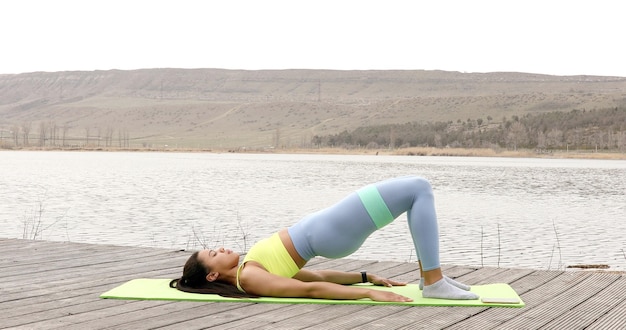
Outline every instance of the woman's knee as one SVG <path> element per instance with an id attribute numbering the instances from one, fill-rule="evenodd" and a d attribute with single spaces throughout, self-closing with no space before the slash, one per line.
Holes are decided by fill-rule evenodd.
<path id="1" fill-rule="evenodd" d="M 411 178 L 411 183 L 415 190 L 418 194 L 431 194 L 433 193 L 431 184 L 430 183 L 426 178 L 416 176 Z"/>

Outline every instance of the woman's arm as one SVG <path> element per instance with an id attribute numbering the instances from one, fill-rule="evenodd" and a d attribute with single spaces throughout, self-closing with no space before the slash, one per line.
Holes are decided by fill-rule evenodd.
<path id="1" fill-rule="evenodd" d="M 377 301 L 382 301 L 403 302 L 412 301 L 410 298 L 387 291 L 369 289 L 364 287 L 359 287 L 347 286 L 329 282 L 320 281 L 304 282 L 298 279 L 281 277 L 270 273 L 265 270 L 258 267 L 245 267 L 240 274 L 241 285 L 245 291 L 251 294 L 262 296 L 281 297 L 298 297 L 332 299 L 357 299 L 368 298 Z"/>
<path id="2" fill-rule="evenodd" d="M 312 270 L 302 269 L 293 277 L 303 282 L 321 281 L 339 284 L 353 284 L 362 282 L 362 276 L 360 272 L 345 272 L 333 270 Z M 374 274 L 367 274 L 367 281 L 375 285 L 392 286 L 404 286 L 406 283 L 383 278 Z"/>

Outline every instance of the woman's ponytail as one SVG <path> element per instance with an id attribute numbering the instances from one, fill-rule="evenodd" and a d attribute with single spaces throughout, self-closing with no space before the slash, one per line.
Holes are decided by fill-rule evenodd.
<path id="1" fill-rule="evenodd" d="M 245 298 L 257 298 L 258 296 L 248 294 L 240 291 L 234 286 L 230 284 L 217 281 L 211 282 L 207 281 L 206 278 L 208 271 L 198 260 L 198 252 L 194 252 L 189 258 L 185 264 L 182 277 L 178 279 L 174 279 L 170 281 L 169 286 L 184 292 L 207 294 L 217 294 L 224 297 Z"/>

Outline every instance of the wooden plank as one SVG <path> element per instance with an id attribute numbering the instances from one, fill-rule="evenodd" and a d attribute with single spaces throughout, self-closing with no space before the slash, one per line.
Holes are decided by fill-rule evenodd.
<path id="1" fill-rule="evenodd" d="M 113 248 L 105 248 L 95 245 L 84 246 L 82 245 L 75 246 L 70 244 L 55 244 L 45 245 L 39 242 L 39 248 L 26 250 L 22 249 L 16 250 L 12 249 L 10 254 L 2 259 L 11 264 L 9 265 L 0 265 L 3 269 L 6 266 L 15 265 L 17 261 L 26 258 L 33 263 L 40 265 L 53 264 L 59 261 L 70 260 L 77 258 L 96 257 L 100 254 L 105 255 L 115 253 L 137 253 L 147 251 L 143 249 L 131 249 L 119 247 Z"/>
<path id="2" fill-rule="evenodd" d="M 254 320 L 258 314 L 251 315 L 246 307 L 242 309 L 233 309 L 217 314 L 208 313 L 202 316 L 195 317 L 195 315 L 184 321 L 166 326 L 158 329 L 203 329 L 217 327 L 228 327 L 234 322 Z M 302 305 L 296 309 L 292 309 L 287 318 L 273 322 L 269 328 L 274 329 L 296 329 L 314 325 L 318 323 L 321 315 L 336 314 L 336 310 L 332 309 L 330 305 Z M 256 311 L 262 313 L 267 308 L 274 307 L 274 305 L 268 304 L 255 304 L 258 309 Z M 262 329 L 265 327 L 255 324 L 254 329 Z M 275 307 L 281 310 L 285 310 L 283 306 L 276 305 Z"/>
<path id="3" fill-rule="evenodd" d="M 563 289 L 561 276 L 565 274 L 563 271 L 535 271 L 514 282 L 510 283 L 526 303 L 526 307 L 521 309 L 507 309 L 491 308 L 471 318 L 458 323 L 450 328 L 457 329 L 467 329 L 469 327 L 475 326 L 486 329 L 493 329 L 506 328 L 504 323 L 519 317 L 543 302 L 549 300 L 560 293 Z M 571 281 L 571 277 L 565 280 Z"/>
<path id="4" fill-rule="evenodd" d="M 471 317 L 460 320 L 449 326 L 448 329 L 457 329 L 461 330 L 468 329 L 497 329 L 503 323 L 525 312 L 527 308 L 532 308 L 531 304 L 525 299 L 523 294 L 540 286 L 563 273 L 554 271 L 544 272 L 529 270 L 511 269 L 510 271 L 500 273 L 498 277 L 493 277 L 492 281 L 500 281 L 510 284 L 528 305 L 524 308 L 487 308 L 482 310 Z M 506 279 L 511 279 L 516 277 L 520 277 L 512 282 L 507 282 Z M 514 274 L 519 271 L 519 275 Z"/>
<path id="5" fill-rule="evenodd" d="M 165 262 L 168 257 L 166 254 L 152 255 L 158 258 L 130 259 L 119 259 L 118 261 L 112 260 L 107 262 L 89 261 L 78 261 L 74 264 L 70 263 L 63 265 L 59 265 L 60 268 L 44 270 L 34 273 L 32 271 L 32 266 L 26 266 L 21 272 L 0 278 L 4 283 L 19 283 L 24 277 L 26 273 L 30 276 L 41 277 L 45 278 L 45 281 L 37 282 L 31 282 L 30 284 L 48 285 L 52 283 L 70 280 L 71 282 L 75 278 L 88 278 L 91 276 L 97 276 L 100 278 L 115 276 L 119 273 L 134 269 L 135 273 L 138 266 L 144 264 L 146 260 L 158 260 L 152 263 L 154 268 L 158 264 L 161 268 L 165 267 L 172 268 L 172 265 Z M 157 261 L 161 259 L 164 261 Z"/>
<path id="6" fill-rule="evenodd" d="M 535 270 L 529 269 L 504 269 L 504 271 L 495 273 L 491 276 L 485 277 L 481 282 L 476 284 L 500 283 L 512 283 L 517 281 L 535 272 Z"/>
<path id="7" fill-rule="evenodd" d="M 2 327 L 14 329 L 49 329 L 60 326 L 65 326 L 72 323 L 72 320 L 84 313 L 91 311 L 96 311 L 105 310 L 111 308 L 120 308 L 120 310 L 132 309 L 132 306 L 138 306 L 134 308 L 144 308 L 144 306 L 139 306 L 137 301 L 114 302 L 110 301 L 100 301 L 93 299 L 89 303 L 76 304 L 39 312 L 32 313 L 15 317 L 3 317 L 1 321 Z"/>
<path id="8" fill-rule="evenodd" d="M 313 325 L 315 328 L 322 329 L 392 329 L 406 320 L 404 312 L 412 307 L 394 306 L 364 306 L 362 307 L 343 305 L 339 308 L 347 308 L 349 312 L 338 316 L 331 317 L 319 317 L 317 323 Z M 264 328 L 270 329 L 273 325 L 269 325 Z M 379 322 L 386 317 L 385 322 Z M 297 318 L 293 319 L 297 322 Z"/>
<path id="9" fill-rule="evenodd" d="M 214 315 L 223 311 L 231 310 L 234 306 L 229 307 L 230 303 L 213 303 L 209 304 L 193 302 L 192 305 L 178 305 L 179 309 L 167 313 L 163 313 L 147 318 L 143 318 L 132 322 L 122 323 L 110 328 L 123 330 L 130 329 L 137 330 L 179 326 L 183 322 L 188 322 L 192 319 L 203 317 L 209 315 Z M 236 318 L 230 317 L 228 322 L 220 325 L 221 330 L 230 328 L 239 329 L 252 329 L 264 324 L 270 324 L 284 318 L 288 318 L 298 314 L 310 308 L 316 308 L 312 305 L 262 304 L 254 304 L 245 306 L 246 317 L 240 318 Z M 202 322 L 195 322 L 201 329 L 203 326 Z M 193 328 L 188 324 L 189 328 Z M 216 307 L 222 308 L 221 310 Z"/>
<path id="10" fill-rule="evenodd" d="M 57 314 L 57 310 L 67 310 L 76 313 L 73 309 L 78 308 L 85 304 L 92 304 L 93 309 L 105 308 L 109 306 L 119 305 L 121 302 L 126 303 L 133 301 L 121 301 L 109 299 L 99 299 L 98 294 L 94 294 L 92 288 L 86 288 L 81 290 L 76 294 L 72 293 L 68 294 L 60 293 L 39 297 L 40 303 L 33 301 L 29 301 L 29 304 L 14 306 L 5 306 L 8 304 L 0 304 L 7 311 L 2 317 L 7 319 L 12 318 L 32 319 L 35 315 L 40 320 L 49 319 L 51 314 Z M 56 304 L 50 302 L 57 302 Z"/>
<path id="11" fill-rule="evenodd" d="M 489 307 L 468 307 L 460 309 L 457 307 L 438 307 L 436 310 L 430 311 L 428 317 L 420 320 L 420 322 L 408 322 L 401 327 L 403 329 L 411 329 L 423 327 L 436 329 L 441 328 L 450 327 L 466 320 L 472 319 L 475 315 L 479 315 Z M 525 276 L 524 274 L 532 273 L 531 269 L 517 274 L 512 274 L 508 269 L 491 267 L 484 267 L 460 277 L 459 280 L 467 284 L 508 283 L 507 279 L 513 278 L 518 279 Z"/>
<path id="12" fill-rule="evenodd" d="M 367 262 L 356 260 L 347 262 L 345 261 L 336 261 L 324 264 L 322 268 L 324 269 L 331 268 L 337 269 L 339 267 L 329 267 L 340 265 L 345 271 L 354 271 L 364 269 L 372 270 L 373 272 L 377 272 L 380 270 L 384 270 L 388 271 L 396 268 L 401 269 L 403 264 L 395 262 L 375 262 L 367 261 Z M 287 310 L 294 310 L 293 316 L 297 316 L 307 309 L 316 310 L 325 306 L 323 305 L 282 305 L 279 311 L 268 314 L 267 310 L 263 312 L 262 316 L 268 319 L 267 325 L 271 325 L 272 327 L 276 327 L 275 323 L 279 320 L 284 320 L 290 317 L 290 313 L 287 313 Z M 220 325 L 220 328 L 227 328 L 231 327 L 236 328 L 251 323 L 250 318 L 247 317 L 240 320 L 236 320 L 228 323 Z M 193 324 L 204 326 L 206 322 L 200 321 L 188 321 L 185 322 L 185 326 L 192 327 Z M 261 322 L 255 316 L 254 327 L 257 328 L 260 326 Z M 259 308 L 266 309 L 266 304 L 258 304 Z M 388 274 L 392 275 L 395 273 L 391 272 Z M 413 271 L 416 268 L 412 267 Z"/>
<path id="13" fill-rule="evenodd" d="M 571 329 L 580 328 L 597 329 L 622 327 L 626 316 L 626 275 L 613 273 L 552 271 L 443 265 L 444 274 L 470 284 L 509 282 L 527 304 L 526 308 L 441 307 L 368 306 L 356 305 L 300 305 L 278 304 L 176 302 L 160 301 L 128 301 L 97 298 L 101 293 L 134 278 L 172 278 L 180 276 L 183 264 L 192 251 L 96 245 L 77 243 L 0 239 L 0 323 L 0 328 L 31 329 L 117 329 L 180 328 L 199 329 L 213 327 L 238 329 L 243 328 L 278 329 L 316 328 L 333 329 L 354 328 L 383 329 L 402 328 L 497 329 L 538 328 Z M 308 263 L 307 268 L 352 271 L 366 270 L 371 273 L 411 283 L 419 282 L 419 269 L 416 263 L 338 259 L 315 258 Z M 33 267 L 46 271 L 33 272 Z"/>
<path id="14" fill-rule="evenodd" d="M 606 285 L 606 281 L 600 281 L 603 283 L 593 283 L 597 281 L 589 272 L 564 272 L 553 280 L 524 295 L 523 298 L 532 308 L 528 308 L 514 319 L 508 321 L 501 324 L 500 327 L 513 328 L 519 327 L 540 328 L 546 326 L 550 321 L 562 315 L 583 301 L 590 298 L 601 289 L 600 285 Z"/>
<path id="15" fill-rule="evenodd" d="M 504 268 L 496 268 L 486 267 L 484 268 L 479 268 L 472 272 L 456 278 L 459 281 L 468 285 L 472 285 L 492 283 L 491 279 L 508 270 Z"/>
<path id="16" fill-rule="evenodd" d="M 420 278 L 419 266 L 415 263 L 401 263 L 392 269 L 390 269 L 394 275 L 389 277 L 392 279 L 403 282 L 410 283 L 418 283 Z"/>
<path id="17" fill-rule="evenodd" d="M 292 317 L 285 319 L 266 325 L 258 327 L 257 329 L 301 329 L 311 327 L 320 328 L 325 328 L 328 324 L 332 324 L 336 319 L 342 316 L 351 315 L 364 307 L 356 305 L 317 305 L 316 308 L 310 311 L 304 311 Z"/>
<path id="18" fill-rule="evenodd" d="M 0 297 L 0 301 L 7 301 L 15 299 L 15 295 L 22 298 L 30 296 L 35 296 L 51 292 L 62 290 L 69 290 L 76 287 L 76 283 L 85 286 L 89 286 L 89 282 L 85 280 L 96 276 L 102 284 L 109 279 L 118 286 L 123 281 L 142 276 L 138 271 L 142 265 L 147 265 L 142 269 L 167 270 L 167 274 L 172 274 L 175 270 L 172 266 L 165 262 L 159 255 L 157 259 L 127 260 L 121 260 L 119 264 L 97 264 L 65 269 L 56 273 L 56 275 L 50 275 L 51 280 L 48 280 L 44 274 L 30 278 L 31 282 L 17 281 L 7 283 L 13 283 L 16 288 L 3 290 L 7 292 Z M 151 263 L 145 263 L 141 261 L 149 260 Z M 114 270 L 108 269 L 114 266 Z"/>
<path id="19" fill-rule="evenodd" d="M 23 278 L 24 274 L 28 274 L 36 279 L 55 279 L 59 274 L 61 278 L 65 277 L 69 274 L 82 269 L 89 270 L 93 270 L 94 268 L 103 269 L 110 267 L 116 267 L 120 265 L 131 265 L 139 262 L 143 259 L 154 257 L 164 257 L 169 254 L 164 251 L 157 251 L 137 253 L 131 255 L 126 253 L 117 253 L 99 254 L 92 257 L 79 257 L 71 259 L 59 261 L 51 264 L 30 264 L 19 267 L 13 267 L 2 274 L 0 280 L 9 282 Z M 37 271 L 33 272 L 34 267 Z"/>
<path id="20" fill-rule="evenodd" d="M 626 295 L 622 295 L 621 298 L 622 299 L 620 303 L 616 305 L 608 312 L 603 315 L 587 328 L 588 330 L 607 329 L 624 329 L 626 322 Z"/>
<path id="21" fill-rule="evenodd" d="M 139 277 L 164 277 L 169 278 L 174 273 L 178 274 L 181 270 L 177 264 L 176 268 L 168 267 L 167 263 L 162 264 L 163 269 L 160 269 L 162 261 L 161 260 L 151 262 L 160 267 L 141 267 L 146 264 L 138 263 L 126 266 L 122 270 L 110 271 L 104 276 L 105 270 L 100 268 L 94 267 L 87 275 L 83 274 L 78 275 L 75 269 L 71 276 L 52 282 L 41 281 L 31 282 L 22 281 L 14 283 L 17 289 L 5 290 L 7 293 L 0 296 L 0 302 L 6 302 L 18 300 L 16 303 L 26 304 L 26 300 L 30 298 L 36 298 L 49 294 L 61 292 L 74 292 L 83 288 L 88 288 L 97 289 L 102 292 L 120 284 L 128 280 Z M 142 272 L 138 272 L 138 269 L 152 269 Z"/>
<path id="22" fill-rule="evenodd" d="M 2 247 L 2 251 L 8 252 L 0 257 L 0 269 L 5 270 L 3 271 L 9 270 L 13 267 L 21 265 L 20 260 L 27 259 L 33 264 L 41 264 L 41 265 L 53 263 L 58 260 L 70 258 L 72 254 L 79 256 L 85 255 L 85 249 L 77 249 L 69 248 L 70 245 L 62 246 L 55 244 L 47 246 L 39 242 L 34 244 L 35 248 L 23 249 L 12 247 Z M 89 251 L 98 251 L 97 247 L 93 246 Z"/>
<path id="23" fill-rule="evenodd" d="M 470 274 L 479 269 L 481 268 L 479 267 L 460 266 L 458 265 L 442 265 L 442 270 L 443 274 L 453 279 L 456 279 L 466 275 Z"/>
<path id="24" fill-rule="evenodd" d="M 22 297 L 18 297 L 13 300 L 0 303 L 6 310 L 3 316 L 7 317 L 14 316 L 25 315 L 31 313 L 55 309 L 64 306 L 69 306 L 83 303 L 87 301 L 100 300 L 104 300 L 98 298 L 100 294 L 115 286 L 124 282 L 116 281 L 114 285 L 98 282 L 94 283 L 90 282 L 82 283 L 83 282 L 72 283 L 71 286 L 67 286 L 62 289 L 54 290 L 47 289 L 44 293 L 40 292 Z M 163 272 L 156 271 L 145 274 L 149 277 L 160 277 Z M 105 300 L 107 301 L 116 301 L 114 300 Z"/>
<path id="25" fill-rule="evenodd" d="M 361 261 L 353 261 L 349 263 L 348 264 L 362 265 L 364 263 Z M 133 265 L 133 267 L 135 267 L 138 265 Z M 359 266 L 354 266 L 357 267 L 361 267 Z M 134 268 L 135 270 L 136 272 L 136 268 Z M 344 265 L 346 264 L 345 262 Z M 370 263 L 369 261 L 368 263 Z M 178 269 L 180 269 L 179 267 Z M 182 265 L 182 262 L 181 263 Z"/>
<path id="26" fill-rule="evenodd" d="M 149 324 L 154 324 L 154 318 L 164 316 L 168 316 L 160 320 L 166 321 L 170 324 L 177 324 L 193 318 L 193 315 L 212 316 L 216 316 L 226 312 L 226 316 L 237 310 L 247 311 L 251 311 L 251 307 L 256 304 L 246 303 L 228 303 L 224 304 L 208 303 L 208 304 L 188 302 L 171 302 L 167 304 L 152 304 L 148 305 L 143 308 L 134 308 L 130 310 L 122 308 L 118 310 L 110 310 L 84 313 L 82 316 L 71 321 L 75 324 L 64 326 L 64 329 L 78 329 L 76 330 L 100 328 L 136 329 L 130 325 Z M 174 314 L 179 314 L 179 318 L 173 319 Z"/>
<path id="27" fill-rule="evenodd" d="M 590 297 L 581 301 L 576 305 L 558 317 L 553 319 L 544 326 L 545 329 L 585 329 L 613 309 L 626 298 L 626 279 L 620 275 L 616 274 L 598 272 L 591 275 L 589 281 L 594 284 L 591 286 L 587 285 L 583 290 L 579 289 L 566 291 L 563 295 L 559 297 L 559 301 L 576 302 L 578 297 L 585 297 L 584 292 L 589 292 Z M 622 326 L 626 326 L 626 318 Z"/>

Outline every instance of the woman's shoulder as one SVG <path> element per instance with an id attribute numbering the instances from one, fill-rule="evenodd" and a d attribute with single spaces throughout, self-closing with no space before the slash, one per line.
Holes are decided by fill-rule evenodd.
<path id="1" fill-rule="evenodd" d="M 254 273 L 259 270 L 264 272 L 268 272 L 268 271 L 263 265 L 256 261 L 252 260 L 244 260 L 240 266 L 240 273 L 244 274 L 244 270 L 247 273 Z"/>

